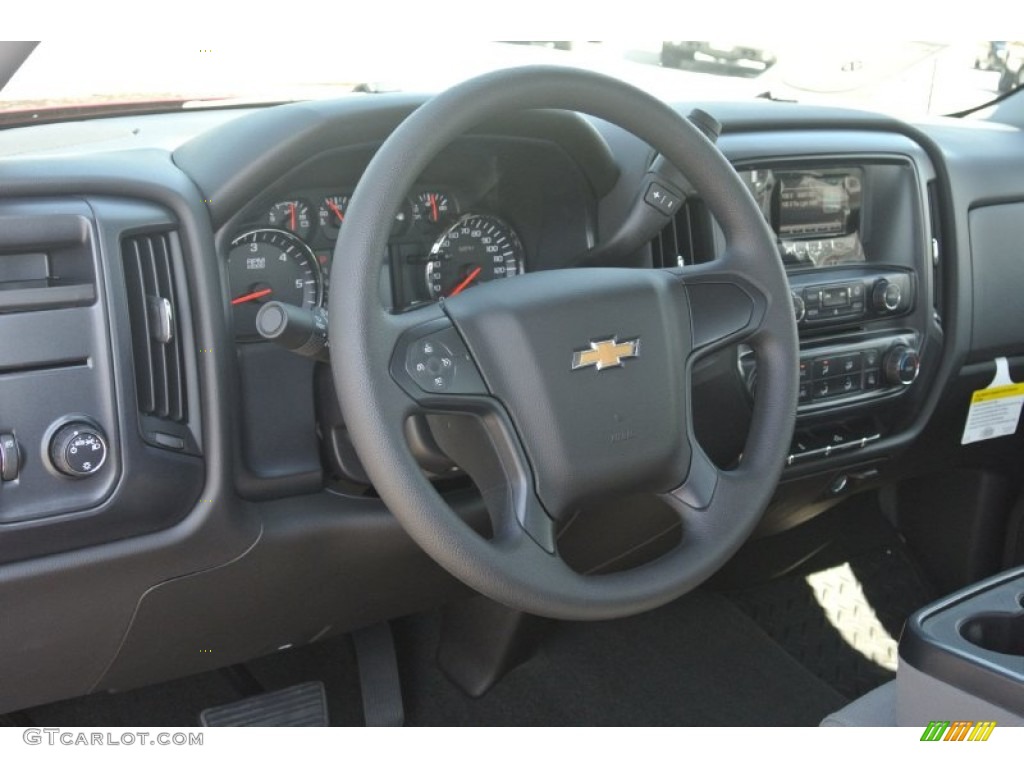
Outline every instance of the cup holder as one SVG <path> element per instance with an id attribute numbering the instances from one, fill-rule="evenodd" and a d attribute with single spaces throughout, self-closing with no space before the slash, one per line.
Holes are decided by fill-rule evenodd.
<path id="1" fill-rule="evenodd" d="M 988 651 L 1009 655 L 1024 656 L 1024 614 L 990 613 L 973 617 L 962 624 L 960 630 L 962 637 L 969 642 Z"/>

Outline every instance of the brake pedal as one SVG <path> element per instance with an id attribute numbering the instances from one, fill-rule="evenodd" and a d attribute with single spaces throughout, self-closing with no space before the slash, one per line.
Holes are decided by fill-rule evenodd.
<path id="1" fill-rule="evenodd" d="M 329 723 L 324 685 L 319 680 L 296 685 L 280 690 L 248 697 L 237 702 L 203 710 L 200 715 L 200 724 L 207 727 L 327 727 Z"/>

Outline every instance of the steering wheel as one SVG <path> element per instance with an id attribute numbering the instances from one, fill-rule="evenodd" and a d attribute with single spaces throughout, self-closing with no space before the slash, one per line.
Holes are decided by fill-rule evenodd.
<path id="1" fill-rule="evenodd" d="M 769 228 L 738 175 L 710 141 L 671 108 L 634 87 L 602 75 L 562 67 L 525 67 L 478 76 L 435 97 L 411 114 L 378 149 L 356 188 L 335 249 L 329 324 L 333 376 L 350 436 L 376 491 L 414 541 L 445 569 L 474 589 L 510 607 L 554 618 L 590 620 L 620 617 L 657 607 L 691 590 L 720 567 L 750 534 L 777 484 L 794 424 L 797 401 L 798 345 L 789 287 Z M 494 115 L 535 108 L 567 108 L 606 119 L 644 139 L 683 172 L 715 216 L 727 240 L 724 253 L 711 263 L 672 269 L 583 268 L 537 272 L 483 284 L 433 305 L 396 314 L 382 304 L 380 282 L 391 225 L 407 192 L 435 155 L 454 139 Z M 682 541 L 664 556 L 629 571 L 587 576 L 571 569 L 557 552 L 558 524 L 587 500 L 618 492 L 658 493 L 682 518 Z M 737 469 L 720 471 L 702 451 L 692 433 L 690 370 L 700 356 L 741 340 L 756 352 L 759 381 L 747 441 Z M 451 449 L 482 492 L 491 517 L 492 535 L 486 539 L 468 526 L 440 496 L 414 459 L 405 434 L 408 419 L 427 413 L 440 446 Z"/>

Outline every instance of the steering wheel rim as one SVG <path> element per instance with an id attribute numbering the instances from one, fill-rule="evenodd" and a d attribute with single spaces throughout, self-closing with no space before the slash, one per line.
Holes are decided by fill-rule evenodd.
<path id="1" fill-rule="evenodd" d="M 329 323 L 332 370 L 346 424 L 364 466 L 379 495 L 412 538 L 444 568 L 476 590 L 506 605 L 555 618 L 586 620 L 614 618 L 654 608 L 686 593 L 714 572 L 746 539 L 770 499 L 783 465 L 796 412 L 798 347 L 788 285 L 770 230 L 738 175 L 710 141 L 668 106 L 632 86 L 598 74 L 560 67 L 526 67 L 479 76 L 438 95 L 410 115 L 379 148 L 356 187 L 335 249 Z M 712 264 L 674 270 L 569 270 L 537 273 L 479 286 L 448 302 L 396 315 L 381 305 L 379 286 L 391 224 L 409 188 L 445 145 L 497 113 L 540 108 L 570 109 L 608 120 L 648 142 L 684 173 L 709 207 L 725 234 L 726 252 Z M 685 528 L 680 546 L 652 562 L 620 573 L 584 576 L 570 569 L 556 554 L 556 507 L 574 503 L 614 474 L 618 462 L 626 466 L 618 480 L 659 494 L 680 513 Z M 506 484 L 489 497 L 497 508 L 494 539 L 484 539 L 462 522 L 421 472 L 405 440 L 405 421 L 423 412 L 475 414 L 496 453 Z M 689 368 L 702 353 L 742 340 L 758 356 L 758 388 L 749 435 L 739 467 L 727 472 L 716 469 L 694 440 L 689 412 Z M 616 435 L 631 440 L 628 427 L 599 442 L 599 465 L 610 470 L 579 480 L 563 477 L 579 447 L 545 431 L 521 393 L 524 371 L 535 372 L 550 395 L 540 409 L 571 433 L 588 414 L 567 415 L 566 386 L 592 395 L 594 404 L 608 405 L 608 389 L 649 388 L 654 400 L 663 399 L 673 435 L 663 434 L 633 403 L 615 402 L 615 420 L 643 422 L 630 453 L 614 446 Z M 571 337 L 541 339 L 531 317 L 561 318 L 576 330 L 575 345 L 595 341 L 579 336 L 592 320 L 584 306 L 596 296 L 631 310 L 618 313 L 623 325 L 644 324 L 640 358 L 624 361 L 618 379 L 589 370 L 571 380 L 567 356 L 563 370 L 547 365 Z M 428 391 L 411 378 L 407 363 L 426 341 L 442 340 L 467 379 L 446 393 Z M 544 474 L 558 464 L 557 477 L 546 485 Z M 653 467 L 634 457 L 646 449 Z M 661 403 L 643 404 L 651 412 Z"/>

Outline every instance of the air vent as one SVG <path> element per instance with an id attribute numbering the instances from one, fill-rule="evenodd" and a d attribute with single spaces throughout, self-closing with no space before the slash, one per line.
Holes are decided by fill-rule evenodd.
<path id="1" fill-rule="evenodd" d="M 676 267 L 709 261 L 714 258 L 714 244 L 710 214 L 703 202 L 695 198 L 688 198 L 678 212 L 651 243 L 653 267 L 657 268 Z"/>
<path id="2" fill-rule="evenodd" d="M 122 241 L 122 252 L 130 316 L 138 405 L 141 413 L 163 420 L 184 423 L 187 418 L 185 374 L 183 359 L 181 323 L 179 318 L 170 233 L 151 233 L 126 237 Z"/>
<path id="3" fill-rule="evenodd" d="M 940 207 L 936 182 L 932 181 L 927 184 L 927 190 L 931 235 L 929 246 L 929 256 L 932 272 L 933 317 L 941 327 L 943 314 L 943 297 L 945 288 L 944 283 L 943 267 L 944 245 L 941 227 Z"/>

